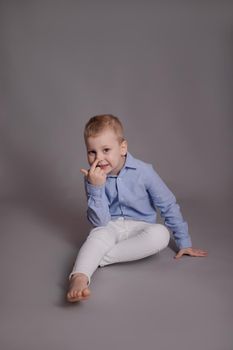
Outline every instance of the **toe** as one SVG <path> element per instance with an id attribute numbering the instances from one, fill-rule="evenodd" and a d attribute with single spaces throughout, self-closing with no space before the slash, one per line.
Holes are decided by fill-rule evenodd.
<path id="1" fill-rule="evenodd" d="M 68 300 L 71 301 L 77 297 L 77 291 L 75 290 L 71 290 L 67 295 Z"/>
<path id="2" fill-rule="evenodd" d="M 82 300 L 85 300 L 89 298 L 90 293 L 90 289 L 89 288 L 85 288 L 82 290 L 74 289 L 70 290 L 67 294 L 67 300 L 70 302 L 74 302 Z"/>
<path id="3" fill-rule="evenodd" d="M 76 293 L 75 289 L 74 291 L 73 289 L 70 294 L 71 294 L 71 298 L 74 298 Z"/>
<path id="4" fill-rule="evenodd" d="M 73 297 L 71 292 L 70 291 L 67 295 L 67 299 L 68 301 L 72 301 Z"/>
<path id="5" fill-rule="evenodd" d="M 86 289 L 84 289 L 82 294 L 84 298 L 85 297 L 88 297 L 90 295 L 90 291 L 87 287 Z"/>

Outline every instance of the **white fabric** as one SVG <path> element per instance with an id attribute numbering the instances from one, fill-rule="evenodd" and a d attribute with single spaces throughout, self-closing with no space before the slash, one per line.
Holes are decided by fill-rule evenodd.
<path id="1" fill-rule="evenodd" d="M 170 238 L 170 234 L 168 230 L 164 225 L 147 223 L 142 221 L 124 220 L 124 218 L 120 218 L 114 221 L 110 221 L 106 226 L 97 227 L 92 229 L 86 240 L 80 249 L 72 271 L 69 277 L 78 272 L 87 275 L 90 284 L 91 277 L 94 272 L 99 266 L 102 267 L 110 264 L 141 259 L 154 254 L 167 247 Z"/>

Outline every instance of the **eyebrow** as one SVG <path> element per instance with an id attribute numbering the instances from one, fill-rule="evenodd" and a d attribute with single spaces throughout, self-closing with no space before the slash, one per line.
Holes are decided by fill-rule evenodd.
<path id="1" fill-rule="evenodd" d="M 110 148 L 112 146 L 107 145 L 103 145 L 102 148 L 102 149 L 106 148 Z M 88 152 L 90 150 L 96 150 L 93 148 L 88 148 Z"/>

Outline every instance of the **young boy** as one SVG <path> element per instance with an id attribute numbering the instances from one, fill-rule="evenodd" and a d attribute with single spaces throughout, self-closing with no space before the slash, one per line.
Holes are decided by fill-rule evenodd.
<path id="1" fill-rule="evenodd" d="M 171 230 L 179 250 L 175 258 L 179 258 L 185 254 L 192 256 L 206 256 L 208 252 L 192 248 L 191 238 L 188 232 L 188 226 L 183 218 L 175 197 L 155 171 L 151 165 L 134 158 L 127 150 L 127 142 L 124 138 L 122 125 L 119 119 L 112 115 L 98 115 L 90 119 L 85 127 L 84 135 L 90 169 L 80 169 L 85 177 L 85 186 L 88 206 L 87 217 L 94 227 L 79 251 L 77 258 L 70 276 L 70 286 L 67 295 L 67 301 L 72 302 L 88 299 L 90 295 L 89 287 L 91 276 L 98 267 L 120 262 L 136 260 L 152 255 L 167 247 L 170 238 L 170 234 L 167 228 Z M 156 208 L 159 208 L 166 225 L 156 224 Z"/>

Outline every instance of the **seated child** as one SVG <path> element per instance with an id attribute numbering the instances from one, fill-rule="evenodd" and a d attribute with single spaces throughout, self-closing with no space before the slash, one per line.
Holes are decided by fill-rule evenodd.
<path id="1" fill-rule="evenodd" d="M 87 217 L 94 227 L 80 249 L 72 271 L 69 277 L 70 283 L 67 299 L 70 303 L 88 299 L 90 295 L 90 283 L 92 275 L 97 268 L 116 263 L 137 260 L 155 254 L 168 246 L 170 237 L 169 228 L 172 232 L 179 250 L 175 257 L 179 258 L 185 254 L 192 256 L 206 256 L 208 252 L 192 248 L 191 238 L 188 232 L 188 226 L 183 218 L 175 197 L 150 164 L 134 158 L 128 151 L 127 142 L 124 137 L 122 124 L 118 118 L 112 115 L 99 115 L 91 118 L 86 124 L 84 134 L 87 151 L 87 157 L 90 166 L 90 170 L 80 169 L 85 177 L 85 187 L 87 198 Z M 159 209 L 165 225 L 156 224 L 157 213 L 155 208 Z"/>

